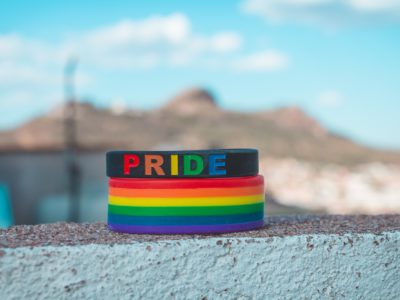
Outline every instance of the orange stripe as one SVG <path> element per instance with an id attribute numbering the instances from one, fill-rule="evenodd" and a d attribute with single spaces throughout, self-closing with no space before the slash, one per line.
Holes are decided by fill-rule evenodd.
<path id="1" fill-rule="evenodd" d="M 174 197 L 172 198 L 183 197 L 213 197 L 236 196 L 242 196 L 264 194 L 263 186 L 261 185 L 253 187 L 231 188 L 209 188 L 187 189 L 133 189 L 109 187 L 109 194 L 113 196 L 122 197 L 144 197 L 165 198 Z"/>

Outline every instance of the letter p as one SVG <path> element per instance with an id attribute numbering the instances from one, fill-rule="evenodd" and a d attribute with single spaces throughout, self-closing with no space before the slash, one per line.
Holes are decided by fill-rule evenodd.
<path id="1" fill-rule="evenodd" d="M 124 174 L 129 176 L 131 168 L 137 167 L 139 164 L 140 160 L 137 154 L 124 154 Z"/>

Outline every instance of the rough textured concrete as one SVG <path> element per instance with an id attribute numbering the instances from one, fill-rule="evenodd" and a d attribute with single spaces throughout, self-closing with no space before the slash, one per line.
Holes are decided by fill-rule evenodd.
<path id="1" fill-rule="evenodd" d="M 371 233 L 378 234 L 384 232 L 391 232 L 400 231 L 400 215 L 380 215 L 376 216 L 358 215 L 323 215 L 319 216 L 268 217 L 263 228 L 255 231 L 213 235 L 138 235 L 115 233 L 110 231 L 104 223 L 83 224 L 67 223 L 61 223 L 37 225 L 24 225 L 11 227 L 6 230 L 0 230 L 0 248 L 11 248 L 27 246 L 47 246 L 51 245 L 58 246 L 71 245 L 96 244 L 128 244 L 141 241 L 179 240 L 186 239 L 205 239 L 216 236 L 230 238 L 244 237 L 248 238 L 261 237 L 290 236 L 294 235 L 315 234 L 337 234 L 342 235 L 346 233 Z"/>
<path id="2" fill-rule="evenodd" d="M 143 236 L 109 233 L 103 224 L 82 225 L 70 224 L 59 224 L 32 226 L 18 226 L 0 232 L 0 295 L 2 299 L 196 299 L 400 299 L 400 216 L 356 217 L 352 216 L 314 217 L 310 216 L 302 218 L 271 218 L 263 229 L 251 232 L 211 236 Z"/>

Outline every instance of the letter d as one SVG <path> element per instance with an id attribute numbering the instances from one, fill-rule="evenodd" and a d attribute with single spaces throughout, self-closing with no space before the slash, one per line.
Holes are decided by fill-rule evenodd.
<path id="1" fill-rule="evenodd" d="M 198 155 L 184 155 L 184 175 L 187 175 L 192 176 L 200 174 L 203 171 L 204 167 L 204 163 L 202 157 Z M 196 164 L 195 168 L 193 169 L 191 168 L 192 162 L 193 160 Z"/>

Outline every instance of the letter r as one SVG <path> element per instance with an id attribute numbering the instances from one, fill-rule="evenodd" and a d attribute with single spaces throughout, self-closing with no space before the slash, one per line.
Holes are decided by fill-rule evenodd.
<path id="1" fill-rule="evenodd" d="M 162 176 L 165 175 L 164 171 L 161 166 L 164 162 L 164 158 L 160 155 L 147 155 L 146 153 L 145 158 L 145 175 L 150 176 L 152 175 L 152 171 L 154 168 L 156 175 Z"/>

